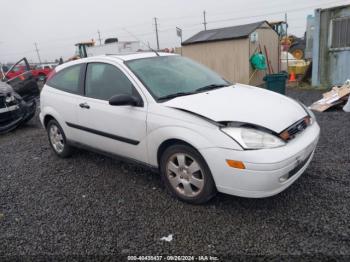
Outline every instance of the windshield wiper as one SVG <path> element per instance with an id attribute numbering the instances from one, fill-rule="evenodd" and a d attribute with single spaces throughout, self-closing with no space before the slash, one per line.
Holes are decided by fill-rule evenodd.
<path id="1" fill-rule="evenodd" d="M 176 93 L 160 97 L 160 98 L 157 99 L 159 100 L 166 100 L 178 97 L 183 96 L 194 94 L 194 92 L 179 92 L 177 93 Z"/>
<path id="2" fill-rule="evenodd" d="M 158 98 L 158 100 L 166 100 L 182 96 L 190 95 L 198 93 L 204 91 L 206 91 L 229 86 L 228 84 L 213 84 L 209 85 L 199 88 L 192 92 L 180 92 L 168 95 Z"/>
<path id="3" fill-rule="evenodd" d="M 212 84 L 196 89 L 196 92 L 207 91 L 220 88 L 222 87 L 226 87 L 230 85 L 227 84 Z"/>

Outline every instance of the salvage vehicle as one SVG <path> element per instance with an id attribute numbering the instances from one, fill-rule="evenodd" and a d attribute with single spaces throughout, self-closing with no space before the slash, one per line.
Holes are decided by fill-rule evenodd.
<path id="1" fill-rule="evenodd" d="M 21 65 L 15 65 L 17 66 L 12 66 L 7 72 L 6 77 L 7 79 L 11 79 L 16 77 L 26 72 L 27 71 L 25 66 Z"/>
<path id="2" fill-rule="evenodd" d="M 173 195 L 186 202 L 197 204 L 207 202 L 217 191 L 237 196 L 257 198 L 272 196 L 284 190 L 299 178 L 308 166 L 314 154 L 320 133 L 320 129 L 312 112 L 302 104 L 290 98 L 264 89 L 240 84 L 232 84 L 207 68 L 187 58 L 166 53 L 144 52 L 134 54 L 97 56 L 74 61 L 58 66 L 48 79 L 41 93 L 41 108 L 40 119 L 47 132 L 49 142 L 54 152 L 61 157 L 68 157 L 75 146 L 82 147 L 106 154 L 114 155 L 148 165 L 159 171 L 166 186 Z"/>
<path id="3" fill-rule="evenodd" d="M 40 93 L 37 83 L 30 70 L 30 67 L 26 58 L 23 58 L 14 65 L 6 72 L 3 71 L 3 67 L 1 67 L 1 75 L 2 77 L 0 83 L 0 134 L 6 133 L 27 122 L 35 115 L 36 109 L 36 98 L 38 98 Z M 23 62 L 24 62 L 26 70 L 20 74 L 10 78 L 8 73 L 13 72 L 12 68 L 17 68 L 24 67 L 18 65 Z"/>
<path id="4" fill-rule="evenodd" d="M 38 81 L 45 81 L 47 77 L 56 66 L 57 65 L 51 64 L 41 64 L 41 65 L 34 66 L 36 67 L 32 70 L 33 75 L 37 78 Z"/>

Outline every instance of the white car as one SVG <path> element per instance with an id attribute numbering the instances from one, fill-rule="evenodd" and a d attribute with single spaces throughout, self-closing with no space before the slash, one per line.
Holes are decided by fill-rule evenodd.
<path id="1" fill-rule="evenodd" d="M 320 129 L 312 112 L 303 105 L 285 96 L 259 88 L 240 84 L 231 84 L 215 73 L 203 66 L 181 56 L 154 52 L 146 52 L 133 54 L 100 56 L 81 59 L 58 66 L 48 79 L 41 93 L 41 108 L 40 119 L 47 131 L 50 144 L 55 153 L 62 158 L 70 155 L 72 146 L 80 146 L 100 152 L 133 160 L 159 170 L 166 187 L 181 200 L 198 204 L 209 200 L 217 191 L 238 196 L 258 198 L 272 196 L 284 190 L 300 177 L 311 161 L 319 138 Z"/>

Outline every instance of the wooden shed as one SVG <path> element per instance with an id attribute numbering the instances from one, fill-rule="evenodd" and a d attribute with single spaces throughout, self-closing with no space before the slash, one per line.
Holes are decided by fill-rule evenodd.
<path id="1" fill-rule="evenodd" d="M 255 85 L 259 85 L 263 84 L 263 78 L 269 71 L 255 71 L 250 64 L 250 57 L 256 52 L 262 51 L 265 56 L 265 47 L 273 72 L 278 72 L 280 68 L 279 57 L 280 44 L 278 35 L 265 20 L 260 22 L 223 28 L 202 31 L 193 36 L 182 43 L 182 51 L 183 55 L 201 63 L 212 69 L 221 75 L 226 79 L 232 82 Z"/>

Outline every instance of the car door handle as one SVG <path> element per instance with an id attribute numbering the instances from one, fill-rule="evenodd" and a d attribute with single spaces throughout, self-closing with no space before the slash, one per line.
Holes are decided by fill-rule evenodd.
<path id="1" fill-rule="evenodd" d="M 90 107 L 86 102 L 84 103 L 79 104 L 80 107 L 86 109 L 90 109 Z"/>

